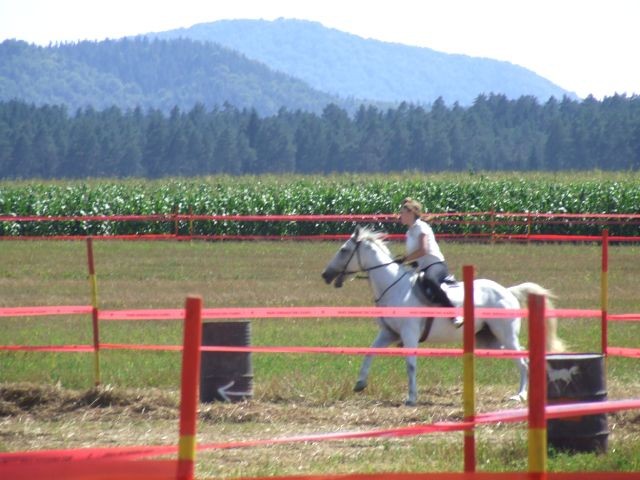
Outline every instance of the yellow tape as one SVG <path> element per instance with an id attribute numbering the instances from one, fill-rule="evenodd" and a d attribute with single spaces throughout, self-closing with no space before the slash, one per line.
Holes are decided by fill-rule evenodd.
<path id="1" fill-rule="evenodd" d="M 193 461 L 195 460 L 196 444 L 196 439 L 195 435 L 181 435 L 179 439 L 178 456 L 178 460 L 188 460 Z"/>
<path id="2" fill-rule="evenodd" d="M 542 473 L 547 471 L 547 432 L 546 428 L 529 428 L 528 433 L 529 448 L 528 457 L 528 468 L 530 473 Z"/>
<path id="3" fill-rule="evenodd" d="M 604 271 L 606 272 L 602 272 L 601 283 L 601 309 L 606 311 L 608 308 L 608 272 Z"/>
<path id="4" fill-rule="evenodd" d="M 467 352 L 469 353 L 463 353 L 463 404 L 464 416 L 469 417 L 475 415 L 475 403 L 474 358 L 473 353 Z"/>

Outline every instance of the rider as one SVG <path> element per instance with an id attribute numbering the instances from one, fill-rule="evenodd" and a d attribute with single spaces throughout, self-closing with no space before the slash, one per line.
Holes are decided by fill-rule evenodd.
<path id="1" fill-rule="evenodd" d="M 406 233 L 406 255 L 396 260 L 397 263 L 417 263 L 417 270 L 423 272 L 423 286 L 431 301 L 446 307 L 454 307 L 446 294 L 442 289 L 441 285 L 449 274 L 448 268 L 443 255 L 435 238 L 434 232 L 429 224 L 421 219 L 422 213 L 422 204 L 408 196 L 401 204 L 400 217 L 401 223 L 409 228 Z M 456 317 L 451 320 L 456 327 L 460 327 L 462 323 L 462 317 Z"/>

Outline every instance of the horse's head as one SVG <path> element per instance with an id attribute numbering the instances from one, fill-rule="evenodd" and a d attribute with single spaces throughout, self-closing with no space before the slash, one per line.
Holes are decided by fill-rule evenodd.
<path id="1" fill-rule="evenodd" d="M 367 271 L 370 265 L 366 254 L 363 254 L 363 245 L 383 243 L 379 241 L 381 235 L 366 228 L 362 228 L 358 226 L 348 241 L 343 244 L 335 255 L 329 262 L 322 273 L 322 277 L 327 284 L 334 282 L 335 288 L 340 288 L 343 284 L 345 279 L 348 275 L 357 273 L 361 271 Z"/>
<path id="2" fill-rule="evenodd" d="M 335 280 L 334 286 L 338 288 L 342 287 L 345 278 L 348 274 L 357 272 L 357 265 L 356 252 L 360 245 L 360 227 L 356 227 L 356 229 L 352 235 L 340 248 L 327 265 L 321 275 L 326 284 L 330 284 Z"/>

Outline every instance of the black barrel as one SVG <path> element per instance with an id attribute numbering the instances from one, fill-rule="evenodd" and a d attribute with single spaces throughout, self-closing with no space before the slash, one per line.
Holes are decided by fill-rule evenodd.
<path id="1" fill-rule="evenodd" d="M 547 392 L 548 404 L 580 403 L 606 401 L 607 395 L 605 376 L 605 364 L 603 354 L 559 354 L 547 355 Z M 547 426 L 547 433 L 548 445 L 560 451 L 606 453 L 608 446 L 608 428 L 607 417 L 605 413 L 601 414 L 571 417 L 566 417 L 562 419 L 549 419 Z"/>
<path id="2" fill-rule="evenodd" d="M 253 394 L 253 378 L 251 352 L 201 352 L 200 390 L 200 402 L 222 401 L 227 402 L 237 402 L 251 398 Z M 202 328 L 202 346 L 250 346 L 251 326 L 250 321 L 234 321 L 204 322 Z"/>

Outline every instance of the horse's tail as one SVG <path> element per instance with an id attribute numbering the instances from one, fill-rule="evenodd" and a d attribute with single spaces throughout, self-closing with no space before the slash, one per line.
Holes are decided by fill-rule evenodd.
<path id="1" fill-rule="evenodd" d="M 527 302 L 529 294 L 543 295 L 545 298 L 546 309 L 553 309 L 554 307 L 551 299 L 556 298 L 551 291 L 533 282 L 527 282 L 507 288 L 521 303 Z M 548 316 L 546 319 L 546 350 L 552 352 L 562 352 L 566 350 L 565 342 L 557 336 L 557 318 Z"/>

